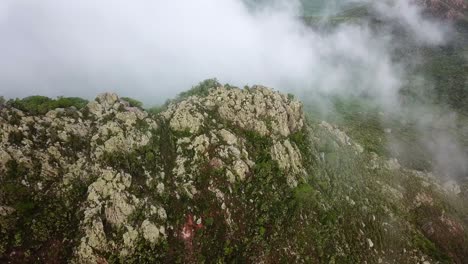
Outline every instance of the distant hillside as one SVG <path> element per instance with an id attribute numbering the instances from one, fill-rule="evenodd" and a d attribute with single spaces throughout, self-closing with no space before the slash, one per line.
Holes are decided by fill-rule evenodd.
<path id="1" fill-rule="evenodd" d="M 437 16 L 448 19 L 459 19 L 468 22 L 468 4 L 466 0 L 417 0 L 420 4 L 425 6 L 431 13 Z"/>

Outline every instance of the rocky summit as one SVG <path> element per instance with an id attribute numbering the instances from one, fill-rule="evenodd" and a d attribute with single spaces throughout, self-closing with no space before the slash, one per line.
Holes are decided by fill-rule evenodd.
<path id="1" fill-rule="evenodd" d="M 396 159 L 387 160 L 361 147 L 336 126 L 325 122 L 316 122 L 305 117 L 301 103 L 292 97 L 261 86 L 243 89 L 217 85 L 198 93 L 192 93 L 174 100 L 158 113 L 150 113 L 111 93 L 101 95 L 81 109 L 73 107 L 53 109 L 43 114 L 24 111 L 7 104 L 0 108 L 0 263 L 322 263 L 466 263 L 468 253 L 465 211 L 467 201 L 459 197 L 462 190 L 452 191 L 442 186 L 432 174 L 403 168 Z"/>

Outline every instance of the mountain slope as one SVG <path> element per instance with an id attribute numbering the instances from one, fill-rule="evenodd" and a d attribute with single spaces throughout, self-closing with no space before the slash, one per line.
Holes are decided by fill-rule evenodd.
<path id="1" fill-rule="evenodd" d="M 45 114 L 31 114 L 6 105 L 1 109 L 0 178 L 0 261 L 9 263 L 159 263 L 239 262 L 356 263 L 417 263 L 424 260 L 433 263 L 462 263 L 467 256 L 466 223 L 466 201 L 460 195 L 443 189 L 431 175 L 402 168 L 396 160 L 386 160 L 364 149 L 330 123 L 307 121 L 299 101 L 262 86 L 240 89 L 208 81 L 169 104 L 162 112 L 154 115 L 131 105 L 114 94 L 102 94 L 82 109 L 71 108 L 51 110 Z"/>

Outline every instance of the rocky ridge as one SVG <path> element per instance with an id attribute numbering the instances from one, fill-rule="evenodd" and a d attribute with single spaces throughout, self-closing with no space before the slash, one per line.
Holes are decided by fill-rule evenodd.
<path id="1" fill-rule="evenodd" d="M 0 151 L 1 161 L 2 181 L 13 189 L 20 188 L 30 193 L 25 201 L 15 193 L 19 190 L 6 190 L 1 198 L 2 205 L 2 232 L 15 227 L 7 218 L 19 213 L 17 207 L 28 206 L 36 207 L 35 200 L 51 195 L 59 202 L 68 203 L 68 193 L 77 188 L 75 183 L 79 182 L 84 188 L 77 198 L 82 200 L 70 210 L 80 214 L 74 217 L 75 233 L 81 239 L 62 246 L 72 248 L 71 257 L 76 263 L 94 263 L 105 262 L 110 258 L 123 258 L 134 254 L 138 243 L 146 243 L 153 247 L 167 243 L 168 236 L 180 240 L 180 245 L 184 251 L 192 251 L 191 237 L 185 239 L 184 226 L 186 218 L 201 224 L 208 218 L 219 220 L 226 224 L 227 232 L 234 232 L 243 219 L 235 219 L 234 211 L 241 209 L 233 206 L 235 198 L 232 189 L 244 185 L 254 177 L 255 157 L 251 150 L 256 144 L 239 135 L 240 131 L 251 133 L 270 140 L 272 147 L 266 153 L 272 152 L 272 159 L 280 164 L 278 170 L 284 172 L 284 178 L 291 187 L 296 186 L 305 173 L 297 146 L 288 140 L 289 135 L 300 131 L 303 127 L 304 118 L 300 103 L 263 87 L 256 87 L 249 91 L 220 87 L 203 98 L 195 96 L 171 106 L 158 117 L 149 117 L 145 111 L 131 106 L 113 94 L 102 94 L 80 111 L 72 109 L 58 109 L 50 111 L 43 116 L 32 116 L 15 109 L 3 109 L 1 123 L 2 138 Z M 17 250 L 6 240 L 1 243 L 1 253 L 12 259 L 26 257 L 29 253 Z M 183 200 L 208 199 L 204 196 L 212 196 L 212 205 L 203 212 Z M 48 234 L 44 237 L 32 238 L 41 242 L 30 247 L 39 247 L 54 234 Z M 248 203 L 257 197 L 250 194 L 238 202 Z M 217 173 L 219 177 L 203 178 L 202 173 Z M 28 243 L 27 238 L 17 235 L 18 244 Z M 174 206 L 180 206 L 177 218 L 175 222 Z M 23 213 L 31 213 L 27 207 Z M 76 239 L 71 237 L 57 239 Z M 209 217 L 201 214 L 214 215 Z"/>
<path id="2" fill-rule="evenodd" d="M 261 86 L 245 89 L 219 86 L 210 88 L 206 94 L 189 96 L 173 102 L 161 113 L 154 116 L 111 93 L 101 94 L 83 109 L 55 109 L 44 115 L 32 115 L 7 106 L 0 110 L 0 260 L 9 263 L 70 263 L 245 262 L 273 263 L 285 261 L 302 262 L 334 262 L 436 263 L 449 259 L 459 263 L 466 252 L 466 234 L 463 223 L 454 213 L 454 205 L 445 205 L 441 211 L 439 197 L 451 196 L 426 174 L 403 169 L 396 160 L 386 160 L 367 152 L 338 128 L 325 122 L 315 124 L 306 121 L 301 103 L 290 97 Z M 414 221 L 408 214 L 423 215 Z M 393 235 L 397 229 L 400 236 Z"/>

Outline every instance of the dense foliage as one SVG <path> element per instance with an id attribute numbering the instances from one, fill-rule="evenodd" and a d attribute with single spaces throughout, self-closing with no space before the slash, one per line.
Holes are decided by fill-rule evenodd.
<path id="1" fill-rule="evenodd" d="M 211 88 L 215 88 L 221 86 L 221 85 L 216 78 L 212 78 L 214 79 L 207 79 L 201 82 L 197 85 L 186 91 L 182 92 L 175 97 L 177 98 L 167 100 L 163 105 L 158 105 L 148 108 L 147 111 L 155 115 L 158 114 L 163 111 L 172 103 L 178 103 L 191 96 L 204 96 L 208 95 L 209 91 Z"/>
<path id="2" fill-rule="evenodd" d="M 123 100 L 127 101 L 130 105 L 132 107 L 137 107 L 141 108 L 143 107 L 143 103 L 142 102 L 132 98 L 128 97 L 122 97 Z"/>
<path id="3" fill-rule="evenodd" d="M 174 101 L 177 102 L 194 95 L 202 96 L 206 96 L 211 88 L 213 88 L 221 86 L 221 84 L 216 80 L 218 79 L 208 79 L 201 82 L 187 91 L 183 92 L 178 95 Z"/>
<path id="4" fill-rule="evenodd" d="M 77 109 L 82 109 L 89 102 L 86 100 L 81 98 L 75 97 L 59 97 L 56 99 L 52 99 L 48 97 L 42 96 L 31 96 L 21 99 L 12 99 L 7 102 L 8 105 L 31 114 L 44 114 L 51 110 L 58 108 L 65 108 L 74 107 Z"/>

